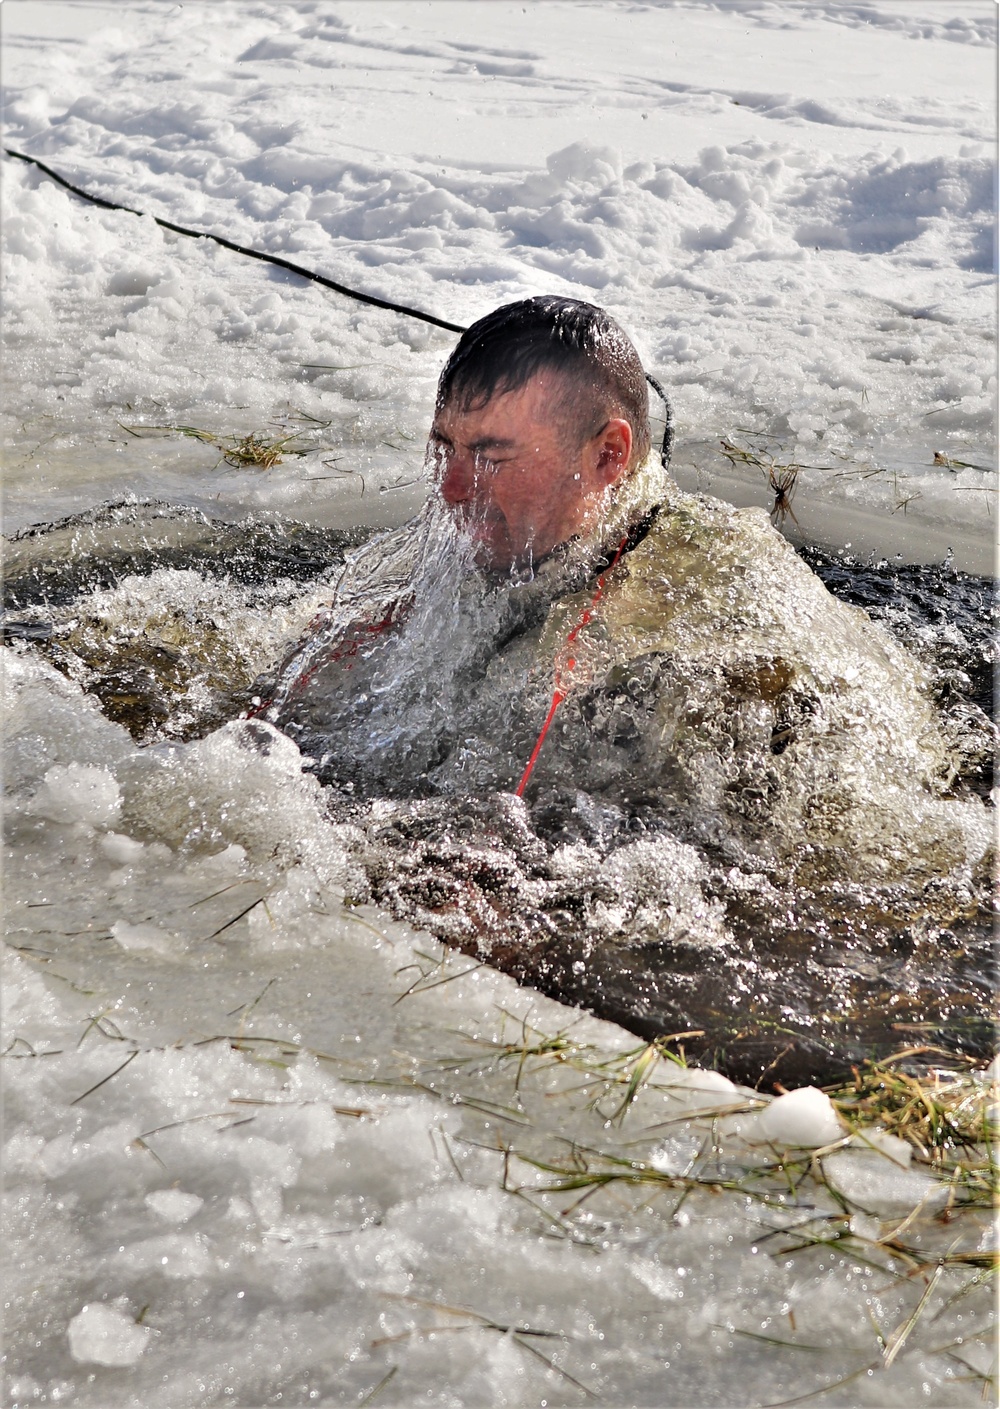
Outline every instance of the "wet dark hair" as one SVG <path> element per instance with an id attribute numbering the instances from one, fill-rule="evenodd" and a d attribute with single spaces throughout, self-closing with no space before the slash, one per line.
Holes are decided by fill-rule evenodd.
<path id="1" fill-rule="evenodd" d="M 500 307 L 473 324 L 462 335 L 440 375 L 437 394 L 437 411 L 455 403 L 463 410 L 484 406 L 497 394 L 518 390 L 537 374 L 550 370 L 567 378 L 572 392 L 558 409 L 568 434 L 581 445 L 598 431 L 610 416 L 619 415 L 631 425 L 634 440 L 633 465 L 645 458 L 650 446 L 649 407 L 646 377 L 634 346 L 619 324 L 600 307 L 581 301 L 555 296 L 538 296 Z"/>

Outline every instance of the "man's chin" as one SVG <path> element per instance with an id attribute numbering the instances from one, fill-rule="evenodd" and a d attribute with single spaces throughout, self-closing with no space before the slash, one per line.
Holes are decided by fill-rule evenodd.
<path id="1" fill-rule="evenodd" d="M 500 540 L 492 536 L 474 537 L 473 559 L 478 567 L 491 573 L 504 576 L 514 574 L 519 576 L 525 569 L 530 570 L 533 559 L 530 546 L 518 552 L 506 537 Z"/>
<path id="2" fill-rule="evenodd" d="M 459 524 L 463 535 L 468 538 L 472 545 L 472 558 L 478 567 L 494 572 L 505 572 L 517 561 L 517 555 L 511 545 L 508 537 L 502 526 L 479 522 L 466 522 Z"/>
<path id="3" fill-rule="evenodd" d="M 477 541 L 474 546 L 473 555 L 473 560 L 478 567 L 494 573 L 502 573 L 508 571 L 514 564 L 516 560 L 509 548 L 501 547 L 490 541 Z"/>
<path id="4" fill-rule="evenodd" d="M 512 542 L 506 521 L 502 519 L 486 519 L 455 516 L 461 534 L 472 544 L 472 558 L 478 568 L 497 574 L 506 574 L 529 565 L 532 560 L 531 544 L 519 549 Z"/>

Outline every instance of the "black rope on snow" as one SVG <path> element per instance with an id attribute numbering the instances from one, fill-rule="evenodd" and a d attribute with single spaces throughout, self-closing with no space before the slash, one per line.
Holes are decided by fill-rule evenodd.
<path id="1" fill-rule="evenodd" d="M 209 232 L 185 227 L 160 217 L 150 215 L 156 224 L 175 233 L 193 238 L 206 239 L 234 252 L 276 266 L 362 303 L 415 318 L 428 324 L 460 334 L 468 329 L 419 310 L 358 291 L 278 256 L 244 246 Z M 5 154 L 37 168 L 58 184 L 80 198 L 105 209 L 122 211 L 140 216 L 144 213 L 126 205 L 109 201 L 73 184 L 38 158 L 4 147 Z M 671 405 L 660 383 L 647 372 L 646 379 L 664 403 L 665 425 L 660 454 L 664 468 L 668 467 L 673 443 L 673 422 Z"/>
<path id="2" fill-rule="evenodd" d="M 413 317 L 446 330 L 461 333 L 465 331 L 463 327 L 415 309 L 357 291 L 278 256 L 246 247 L 210 232 L 188 228 L 152 214 L 152 219 L 160 226 L 173 232 L 194 238 L 204 238 L 235 252 L 279 267 L 366 304 Z M 122 211 L 140 216 L 144 213 L 122 204 L 111 202 L 74 185 L 38 159 L 5 147 L 5 154 L 37 167 L 57 183 L 76 195 L 105 209 Z"/>
<path id="3" fill-rule="evenodd" d="M 663 402 L 664 410 L 664 432 L 661 444 L 660 457 L 664 469 L 668 469 L 674 442 L 674 427 L 672 406 L 660 382 L 646 371 L 645 376 L 647 381 Z"/>

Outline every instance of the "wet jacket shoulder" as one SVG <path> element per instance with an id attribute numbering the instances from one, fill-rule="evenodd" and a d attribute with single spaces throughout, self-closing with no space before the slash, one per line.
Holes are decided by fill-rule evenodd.
<path id="1" fill-rule="evenodd" d="M 770 865 L 804 838 L 807 844 L 800 870 L 877 873 L 887 878 L 942 863 L 959 864 L 981 851 L 982 810 L 946 799 L 955 767 L 929 697 L 926 670 L 862 611 L 836 600 L 769 522 L 764 510 L 739 509 L 665 484 L 652 526 L 610 573 L 598 610 L 574 643 L 572 684 L 561 734 L 550 754 L 550 770 L 568 779 L 570 758 L 587 758 L 594 781 L 619 798 L 650 796 L 686 815 L 697 840 L 760 856 Z M 537 642 L 540 660 L 557 660 L 588 599 L 587 589 L 555 602 Z"/>

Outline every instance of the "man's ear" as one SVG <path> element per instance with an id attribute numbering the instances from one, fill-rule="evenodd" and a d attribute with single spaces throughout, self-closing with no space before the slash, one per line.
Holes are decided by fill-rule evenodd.
<path id="1" fill-rule="evenodd" d="M 633 433 L 630 424 L 622 418 L 613 418 L 608 421 L 593 442 L 596 457 L 596 468 L 598 476 L 606 487 L 612 486 L 623 477 L 629 465 L 633 446 Z"/>

